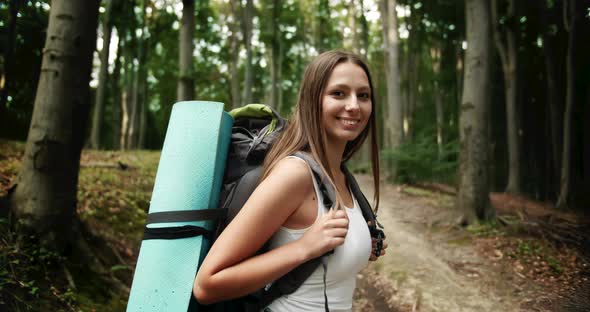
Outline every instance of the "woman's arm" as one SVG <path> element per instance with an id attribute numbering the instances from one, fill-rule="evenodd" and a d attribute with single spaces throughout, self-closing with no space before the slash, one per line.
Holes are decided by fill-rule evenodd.
<path id="1" fill-rule="evenodd" d="M 313 182 L 306 164 L 298 160 L 288 158 L 280 161 L 265 180 L 261 182 L 235 218 L 226 228 L 216 241 L 207 255 L 197 275 L 193 291 L 198 301 L 205 304 L 238 297 L 251 293 L 282 276 L 301 264 L 326 252 L 343 243 L 347 230 L 348 222 L 343 211 L 327 213 L 309 228 L 302 238 L 257 256 L 252 257 L 301 205 L 308 194 L 313 191 Z"/>

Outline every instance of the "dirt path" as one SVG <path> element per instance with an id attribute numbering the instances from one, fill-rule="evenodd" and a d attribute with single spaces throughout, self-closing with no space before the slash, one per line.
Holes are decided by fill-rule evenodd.
<path id="1" fill-rule="evenodd" d="M 487 259 L 480 256 L 470 242 L 470 238 L 462 231 L 450 226 L 454 218 L 451 197 L 431 196 L 424 194 L 408 194 L 395 186 L 383 184 L 379 214 L 379 221 L 383 224 L 390 245 L 386 255 L 359 274 L 354 311 L 519 311 L 524 298 L 529 298 L 528 293 L 533 287 L 523 279 L 521 283 L 513 280 L 515 275 L 510 273 L 504 274 Z M 372 194 L 371 182 L 368 176 L 359 176 L 359 182 L 368 195 Z"/>

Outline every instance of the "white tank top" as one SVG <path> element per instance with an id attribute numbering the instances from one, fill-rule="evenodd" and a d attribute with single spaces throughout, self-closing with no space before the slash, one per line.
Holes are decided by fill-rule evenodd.
<path id="1" fill-rule="evenodd" d="M 336 248 L 333 254 L 324 259 L 327 265 L 326 288 L 329 309 L 333 312 L 351 311 L 352 307 L 353 292 L 356 286 L 356 274 L 368 264 L 371 251 L 371 239 L 368 227 L 356 199 L 351 191 L 353 202 L 353 208 L 344 208 L 349 218 L 349 229 L 343 245 Z M 324 311 L 324 283 L 323 278 L 324 270 L 321 264 L 304 283 L 292 294 L 283 296 L 273 301 L 267 308 L 273 312 L 289 312 Z M 270 238 L 270 249 L 278 247 L 301 237 L 307 229 L 293 229 L 282 227 Z M 317 182 L 310 169 L 318 204 L 317 213 L 318 218 L 326 212 L 323 205 Z"/>

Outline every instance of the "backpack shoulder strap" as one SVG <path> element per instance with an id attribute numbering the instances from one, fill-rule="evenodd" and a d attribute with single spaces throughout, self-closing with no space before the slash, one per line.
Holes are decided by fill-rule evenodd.
<path id="1" fill-rule="evenodd" d="M 347 182 L 349 185 L 353 194 L 356 198 L 362 212 L 363 216 L 367 222 L 371 221 L 374 226 L 376 224 L 375 220 L 376 218 L 375 214 L 370 205 L 367 199 L 361 190 L 355 178 L 345 165 L 343 163 L 342 168 L 345 175 Z"/>

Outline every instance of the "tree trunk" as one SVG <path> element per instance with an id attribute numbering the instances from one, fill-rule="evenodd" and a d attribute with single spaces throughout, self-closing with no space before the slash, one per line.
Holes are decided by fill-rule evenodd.
<path id="1" fill-rule="evenodd" d="M 369 51 L 369 26 L 366 18 L 364 12 L 364 0 L 359 0 L 360 2 L 360 6 L 361 16 L 360 20 L 361 28 L 361 42 L 362 50 L 359 52 L 364 55 L 367 60 L 368 57 Z"/>
<path id="2" fill-rule="evenodd" d="M 569 204 L 570 198 L 571 161 L 571 140 L 572 112 L 574 101 L 574 85 L 575 81 L 574 60 L 575 39 L 577 28 L 576 22 L 577 18 L 576 5 L 576 0 L 566 0 L 564 3 L 564 21 L 566 28 L 569 32 L 568 37 L 568 49 L 566 59 L 566 96 L 564 117 L 563 146 L 561 159 L 562 161 L 561 168 L 560 191 L 556 206 L 559 209 L 567 209 Z M 567 10 L 569 7 L 569 13 Z"/>
<path id="3" fill-rule="evenodd" d="M 270 62 L 270 77 L 271 79 L 270 94 L 269 98 L 271 107 L 278 109 L 278 84 L 280 80 L 280 77 L 278 77 L 278 62 L 280 46 L 280 42 L 279 17 L 279 4 L 277 0 L 272 1 L 272 20 L 269 24 L 271 28 L 270 31 L 272 34 L 270 52 L 269 50 Z"/>
<path id="4" fill-rule="evenodd" d="M 240 48 L 238 33 L 240 27 L 239 24 L 239 12 L 234 1 L 229 1 L 230 10 L 231 14 L 231 20 L 230 27 L 231 33 L 229 41 L 230 43 L 230 52 L 229 69 L 230 73 L 231 95 L 231 102 L 230 104 L 231 108 L 237 107 L 241 106 L 240 93 L 239 56 Z"/>
<path id="5" fill-rule="evenodd" d="M 436 122 L 437 145 L 438 149 L 438 160 L 442 159 L 443 147 L 444 142 L 443 139 L 443 125 L 444 121 L 443 108 L 443 92 L 440 87 L 440 72 L 442 52 L 441 51 L 440 44 L 436 43 L 434 45 L 430 50 L 433 74 L 434 74 L 433 89 L 434 96 L 435 100 Z"/>
<path id="6" fill-rule="evenodd" d="M 122 65 L 122 57 L 121 57 L 123 46 L 123 41 L 121 37 L 118 42 L 117 53 L 115 60 L 115 64 L 112 76 L 109 80 L 111 89 L 112 106 L 113 118 L 112 116 L 113 133 L 112 140 L 113 144 L 112 149 L 118 149 L 123 148 L 120 146 L 121 130 L 122 121 L 121 98 L 121 90 L 120 81 Z"/>
<path id="7" fill-rule="evenodd" d="M 368 23 L 365 17 L 364 10 L 364 0 L 359 0 L 360 10 L 360 45 L 361 47 L 359 53 L 363 55 L 366 60 L 368 56 L 369 44 L 369 30 Z M 358 159 L 362 165 L 366 164 L 368 169 L 370 163 L 371 145 L 368 143 L 364 143 L 360 150 L 360 154 Z M 367 142 L 369 141 L 367 138 Z"/>
<path id="8" fill-rule="evenodd" d="M 108 63 L 109 57 L 112 25 L 111 18 L 112 9 L 114 0 L 107 0 L 106 6 L 106 10 L 104 15 L 104 19 L 102 23 L 103 45 L 100 54 L 100 64 L 98 84 L 95 96 L 95 100 L 92 121 L 92 125 L 90 139 L 90 147 L 96 149 L 101 147 L 101 143 L 100 139 L 101 135 L 101 128 L 103 124 L 103 116 L 105 97 L 107 88 L 108 68 Z"/>
<path id="9" fill-rule="evenodd" d="M 514 0 L 508 0 L 507 21 L 504 25 L 500 25 L 497 10 L 497 0 L 491 0 L 491 7 L 493 30 L 495 43 L 502 62 L 502 67 L 504 75 L 505 89 L 505 96 L 507 119 L 507 131 L 509 162 L 509 166 L 508 183 L 506 188 L 506 192 L 516 194 L 521 192 L 519 131 L 517 101 L 518 81 L 517 77 L 518 65 L 517 51 L 514 26 L 516 22 Z M 501 38 L 505 35 L 505 39 Z"/>
<path id="10" fill-rule="evenodd" d="M 546 180 L 550 181 L 559 180 L 561 164 L 561 146 L 562 112 L 558 100 L 558 88 L 556 78 L 557 67 L 555 61 L 555 53 L 554 40 L 551 35 L 548 23 L 547 14 L 548 8 L 544 8 L 542 13 L 545 22 L 542 27 L 544 27 L 543 34 L 543 44 L 547 87 L 547 102 L 549 109 L 548 117 L 550 128 L 552 165 L 550 166 L 551 170 L 551 176 Z M 551 183 L 551 190 L 555 190 L 555 183 Z"/>
<path id="11" fill-rule="evenodd" d="M 194 0 L 183 0 L 183 7 L 180 31 L 179 32 L 179 77 L 177 91 L 177 101 L 194 100 L 193 57 L 193 42 L 195 22 L 194 11 L 195 13 L 195 5 Z"/>
<path id="12" fill-rule="evenodd" d="M 139 119 L 139 123 L 138 146 L 139 149 L 146 149 L 147 122 L 148 112 L 147 89 L 147 82 L 145 78 L 142 81 L 142 89 L 143 99 Z"/>
<path id="13" fill-rule="evenodd" d="M 487 115 L 488 111 L 488 100 L 490 92 L 490 42 L 489 5 L 487 0 L 466 0 L 466 24 L 468 48 L 466 52 L 465 61 L 464 88 L 461 107 L 460 122 L 459 193 L 457 199 L 458 210 L 463 214 L 463 223 L 473 223 L 480 219 L 486 219 L 494 217 L 494 211 L 489 202 L 489 193 L 487 163 L 488 157 Z"/>
<path id="14" fill-rule="evenodd" d="M 251 42 L 253 23 L 252 25 L 254 7 L 253 6 L 253 0 L 247 0 L 245 9 L 244 9 L 242 14 L 243 18 L 242 22 L 244 46 L 246 51 L 246 56 L 245 71 L 243 91 L 242 98 L 242 104 L 248 104 L 253 102 L 252 94 L 253 82 L 252 52 L 252 46 Z"/>
<path id="15" fill-rule="evenodd" d="M 75 212 L 80 156 L 84 141 L 90 103 L 90 94 L 89 83 L 92 65 L 92 54 L 95 48 L 99 1 L 82 0 L 74 1 L 52 0 L 40 76 L 35 99 L 34 109 L 21 169 L 18 176 L 16 188 L 11 199 L 11 208 L 17 219 L 21 220 L 25 228 L 39 234 L 42 242 L 59 250 L 63 248 L 71 230 Z"/>
<path id="16" fill-rule="evenodd" d="M 128 135 L 130 126 L 131 113 L 133 100 L 133 88 L 134 66 L 133 52 L 131 46 L 131 41 L 126 41 L 123 49 L 125 58 L 124 71 L 124 76 L 121 97 L 121 128 L 120 145 L 121 149 L 128 149 L 129 147 Z"/>
<path id="17" fill-rule="evenodd" d="M 131 149 L 135 149 L 140 148 L 139 143 L 140 120 L 142 111 L 144 110 L 145 102 L 145 87 L 144 87 L 147 74 L 146 61 L 146 22 L 145 15 L 147 0 L 141 0 L 140 24 L 141 34 L 137 41 L 137 53 L 138 67 L 137 65 L 134 72 L 133 89 L 133 98 L 130 117 L 128 137 L 128 147 Z"/>
<path id="18" fill-rule="evenodd" d="M 356 1 L 354 0 L 350 0 L 349 4 L 348 5 L 348 16 L 350 31 L 351 31 L 350 38 L 350 47 L 353 52 L 358 54 L 359 52 L 359 45 L 357 25 L 357 16 Z"/>
<path id="19" fill-rule="evenodd" d="M 0 71 L 0 117 L 6 107 L 8 93 L 8 84 L 11 78 L 12 68 L 14 61 L 14 53 L 17 31 L 16 31 L 18 12 L 24 0 L 11 0 L 9 4 L 9 18 L 6 37 L 7 37 L 7 44 L 4 53 L 4 64 L 3 75 Z"/>
<path id="20" fill-rule="evenodd" d="M 397 15 L 395 10 L 396 6 L 396 0 L 383 0 L 381 8 L 382 9 L 383 23 L 384 39 L 386 54 L 386 62 L 387 107 L 387 115 L 386 122 L 388 134 L 388 148 L 393 149 L 397 149 L 402 142 L 403 136 L 403 121 L 399 80 L 398 42 Z M 389 164 L 389 172 L 391 177 L 394 178 L 397 176 L 397 165 L 393 162 Z"/>

